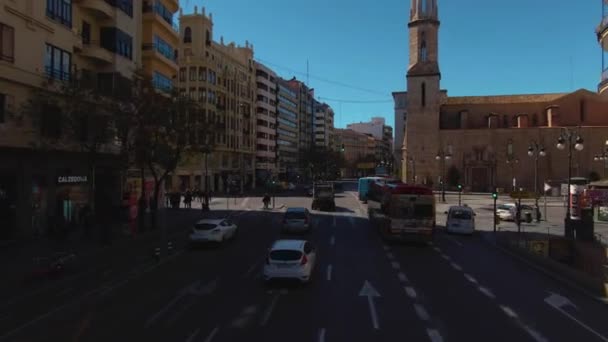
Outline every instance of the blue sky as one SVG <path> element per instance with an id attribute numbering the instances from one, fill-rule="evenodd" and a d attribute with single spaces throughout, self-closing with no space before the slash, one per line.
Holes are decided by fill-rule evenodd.
<path id="1" fill-rule="evenodd" d="M 409 18 L 410 0 L 384 0 L 377 2 L 358 0 L 309 0 L 303 1 L 275 0 L 179 0 L 185 12 L 192 13 L 195 4 L 214 14 L 214 39 L 243 44 L 246 39 L 254 44 L 256 58 L 271 67 L 283 78 L 295 76 L 306 82 L 307 59 L 309 63 L 309 83 L 318 98 L 330 104 L 336 112 L 336 127 L 342 127 L 351 122 L 367 121 L 373 116 L 383 116 L 392 127 L 394 120 L 391 91 L 405 90 L 405 75 L 408 59 L 408 41 L 407 22 Z M 441 21 L 439 54 L 443 88 L 452 96 L 556 92 L 563 92 L 584 88 L 595 91 L 601 72 L 601 52 L 593 31 L 601 19 L 601 0 L 513 0 L 507 1 L 453 0 L 438 0 Z"/>

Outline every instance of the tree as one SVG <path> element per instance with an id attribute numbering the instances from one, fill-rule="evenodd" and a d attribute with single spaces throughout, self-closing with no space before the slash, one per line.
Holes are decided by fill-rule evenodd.
<path id="1" fill-rule="evenodd" d="M 460 171 L 458 169 L 455 165 L 452 165 L 448 168 L 446 177 L 447 183 L 448 185 L 454 187 L 458 185 L 460 181 L 461 177 Z"/>
<path id="2" fill-rule="evenodd" d="M 92 80 L 92 74 L 84 71 L 75 71 L 67 80 L 50 80 L 45 82 L 39 87 L 33 89 L 31 95 L 22 107 L 23 117 L 28 117 L 32 124 L 30 134 L 33 139 L 30 144 L 35 149 L 40 149 L 46 151 L 69 151 L 85 153 L 88 172 L 89 202 L 91 209 L 95 210 L 95 194 L 96 170 L 101 154 L 117 154 L 118 150 L 113 138 L 115 134 L 112 112 L 108 104 L 112 102 L 109 98 L 100 93 Z"/>
<path id="3" fill-rule="evenodd" d="M 342 153 L 337 152 L 323 148 L 316 148 L 316 147 L 304 152 L 301 156 L 300 163 L 301 167 L 307 169 L 310 173 L 311 178 L 314 180 L 319 178 L 323 178 L 327 180 L 334 179 L 337 173 L 346 164 Z"/>

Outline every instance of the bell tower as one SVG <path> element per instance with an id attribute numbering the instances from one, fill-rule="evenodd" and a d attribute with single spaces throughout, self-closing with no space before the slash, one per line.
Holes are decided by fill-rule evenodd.
<path id="1" fill-rule="evenodd" d="M 435 156 L 440 147 L 439 140 L 439 117 L 442 95 L 440 87 L 440 73 L 438 59 L 438 37 L 440 22 L 438 18 L 438 11 L 437 0 L 411 0 L 410 19 L 408 24 L 409 34 L 409 61 L 406 78 L 407 82 L 407 119 L 403 147 L 403 180 L 409 182 L 415 179 L 419 183 L 437 182 L 434 176 L 436 169 Z"/>

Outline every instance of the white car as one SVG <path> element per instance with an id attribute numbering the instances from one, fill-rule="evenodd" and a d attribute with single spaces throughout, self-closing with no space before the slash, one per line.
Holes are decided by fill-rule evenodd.
<path id="1" fill-rule="evenodd" d="M 515 204 L 511 203 L 506 203 L 508 204 L 502 204 L 498 205 L 496 211 L 496 215 L 503 221 L 510 221 L 514 220 L 514 214 Z"/>
<path id="2" fill-rule="evenodd" d="M 204 219 L 195 223 L 191 233 L 189 239 L 192 244 L 208 242 L 222 242 L 229 239 L 233 239 L 237 236 L 238 227 L 228 219 Z"/>
<path id="3" fill-rule="evenodd" d="M 466 206 L 451 206 L 446 213 L 447 214 L 446 229 L 448 233 L 474 234 L 475 230 L 475 218 L 476 214 L 470 207 Z"/>
<path id="4" fill-rule="evenodd" d="M 272 246 L 269 251 L 263 271 L 263 276 L 265 281 L 269 281 L 273 279 L 296 279 L 302 282 L 309 282 L 311 278 L 316 262 L 317 256 L 315 249 L 310 242 L 303 240 L 277 240 Z"/>
<path id="5" fill-rule="evenodd" d="M 299 207 L 291 207 L 286 210 L 284 215 L 283 222 L 282 231 L 286 233 L 305 233 L 311 231 L 311 217 L 310 213 L 307 208 Z"/>

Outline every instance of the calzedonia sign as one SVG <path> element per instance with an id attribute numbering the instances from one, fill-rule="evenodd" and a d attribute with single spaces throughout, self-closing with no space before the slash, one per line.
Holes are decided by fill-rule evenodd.
<path id="1" fill-rule="evenodd" d="M 57 183 L 60 184 L 69 184 L 82 183 L 86 183 L 88 180 L 87 176 L 59 176 L 57 179 Z"/>

